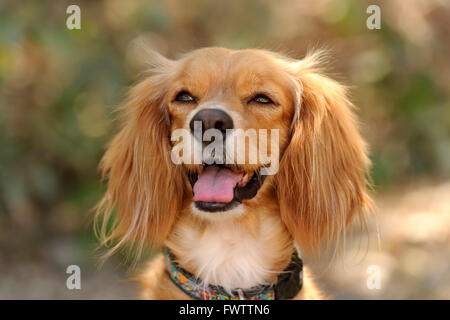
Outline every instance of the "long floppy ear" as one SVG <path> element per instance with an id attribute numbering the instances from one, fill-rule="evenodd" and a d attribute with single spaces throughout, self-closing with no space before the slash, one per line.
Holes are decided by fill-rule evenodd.
<path id="1" fill-rule="evenodd" d="M 358 131 L 351 104 L 347 97 L 345 88 L 335 81 L 317 72 L 314 67 L 317 57 L 313 55 L 296 64 L 293 75 L 298 85 L 299 99 L 293 123 L 291 140 L 280 162 L 280 168 L 276 177 L 277 189 L 282 220 L 301 248 L 307 252 L 316 252 L 323 242 L 329 245 L 343 234 L 346 226 L 356 212 L 361 214 L 362 210 L 370 210 L 371 199 L 367 193 L 365 176 L 370 163 L 367 154 L 366 146 Z"/>
<path id="2" fill-rule="evenodd" d="M 154 74 L 138 84 L 130 91 L 129 100 L 118 110 L 123 118 L 122 128 L 113 139 L 100 164 L 103 178 L 108 179 L 107 192 L 97 208 L 97 233 L 102 241 L 101 245 L 108 245 L 110 241 L 118 241 L 106 255 L 108 256 L 125 243 L 135 246 L 138 255 L 146 243 L 161 245 L 171 228 L 180 208 L 183 194 L 183 181 L 180 169 L 173 164 L 170 157 L 169 132 L 169 118 L 164 105 L 164 98 L 171 72 L 174 67 L 173 62 L 155 54 L 159 61 L 153 65 Z M 112 215 L 113 209 L 117 209 L 112 228 L 109 226 Z"/>

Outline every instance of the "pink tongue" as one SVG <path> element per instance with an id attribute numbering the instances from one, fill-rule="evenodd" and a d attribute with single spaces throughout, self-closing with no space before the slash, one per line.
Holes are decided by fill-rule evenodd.
<path id="1" fill-rule="evenodd" d="M 236 173 L 229 169 L 217 166 L 208 166 L 198 178 L 194 186 L 194 201 L 211 202 L 224 202 L 224 203 L 232 201 L 234 194 L 234 188 L 238 182 L 242 179 L 242 173 Z"/>

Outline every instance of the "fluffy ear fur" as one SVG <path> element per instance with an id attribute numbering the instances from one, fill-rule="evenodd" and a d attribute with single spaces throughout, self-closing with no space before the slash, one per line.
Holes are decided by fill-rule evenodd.
<path id="1" fill-rule="evenodd" d="M 335 81 L 318 73 L 314 67 L 317 57 L 312 55 L 299 63 L 293 63 L 293 75 L 298 84 L 299 101 L 294 119 L 291 140 L 280 162 L 280 168 L 276 178 L 278 195 L 282 220 L 302 249 L 308 252 L 316 252 L 323 241 L 329 244 L 341 236 L 353 215 L 365 209 L 369 210 L 371 201 L 366 189 L 365 175 L 369 167 L 366 146 L 358 131 L 356 121 L 352 111 L 352 106 L 347 97 L 345 88 Z"/>
<path id="2" fill-rule="evenodd" d="M 123 120 L 122 128 L 113 139 L 101 162 L 100 167 L 104 178 L 108 179 L 108 185 L 107 192 L 97 208 L 97 231 L 103 245 L 107 245 L 112 240 L 117 242 L 112 248 L 107 256 L 126 243 L 134 245 L 138 255 L 146 242 L 161 245 L 170 230 L 180 208 L 183 194 L 183 183 L 181 171 L 172 162 L 170 156 L 169 133 L 169 118 L 164 106 L 164 98 L 171 72 L 173 68 L 173 62 L 158 55 L 154 55 L 157 61 L 152 63 L 154 74 L 137 85 L 131 90 L 129 99 L 119 110 Z M 114 208 L 117 208 L 113 226 L 109 226 Z"/>

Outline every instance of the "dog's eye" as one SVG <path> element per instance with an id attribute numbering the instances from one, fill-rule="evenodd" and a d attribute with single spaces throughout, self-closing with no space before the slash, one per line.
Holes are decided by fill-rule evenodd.
<path id="1" fill-rule="evenodd" d="M 184 92 L 181 92 L 176 96 L 175 101 L 183 103 L 191 103 L 195 102 L 195 98 L 187 92 L 186 91 L 182 91 Z"/>
<path id="2" fill-rule="evenodd" d="M 250 102 L 255 102 L 259 104 L 273 104 L 273 102 L 270 98 L 263 94 L 259 94 L 252 98 Z"/>

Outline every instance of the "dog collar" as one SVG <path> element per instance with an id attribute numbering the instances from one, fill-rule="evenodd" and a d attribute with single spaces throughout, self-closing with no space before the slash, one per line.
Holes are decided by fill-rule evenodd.
<path id="1" fill-rule="evenodd" d="M 167 248 L 164 252 L 166 271 L 169 277 L 173 282 L 177 286 L 183 291 L 194 299 L 205 300 L 276 300 L 291 299 L 301 290 L 303 283 L 303 271 L 302 273 L 303 264 L 296 251 L 293 254 L 290 262 L 286 269 L 280 273 L 276 283 L 272 285 L 259 285 L 245 290 L 239 289 L 232 290 L 231 294 L 226 291 L 223 287 L 212 285 L 204 286 L 198 278 L 180 266 L 174 261 L 175 257 Z"/>

